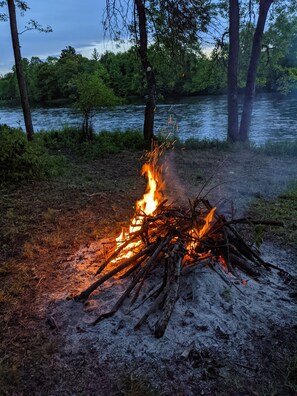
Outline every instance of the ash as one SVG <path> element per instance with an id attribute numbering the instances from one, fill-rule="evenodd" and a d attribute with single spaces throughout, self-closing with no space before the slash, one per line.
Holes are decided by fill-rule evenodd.
<path id="1" fill-rule="evenodd" d="M 134 326 L 147 310 L 151 300 L 142 301 L 160 284 L 161 275 L 154 274 L 146 280 L 143 293 L 131 308 L 129 298 L 114 316 L 104 320 L 93 326 L 92 322 L 102 313 L 109 311 L 127 287 L 128 279 L 111 279 L 94 292 L 84 305 L 69 298 L 69 289 L 72 295 L 77 294 L 94 281 L 94 275 L 98 267 L 98 255 L 102 254 L 105 244 L 97 242 L 81 249 L 61 265 L 68 283 L 67 291 L 52 294 L 48 303 L 47 315 L 54 319 L 58 330 L 65 338 L 64 352 L 68 354 L 78 354 L 82 351 L 95 350 L 98 361 L 108 370 L 113 370 L 115 377 L 120 371 L 127 370 L 135 375 L 145 376 L 152 379 L 156 385 L 162 387 L 164 394 L 194 395 L 201 386 L 201 382 L 223 379 L 230 382 L 235 374 L 245 375 L 252 379 L 263 372 L 262 366 L 274 359 L 280 362 L 286 352 L 286 334 L 296 327 L 296 306 L 290 295 L 293 278 L 284 276 L 276 270 L 264 271 L 257 281 L 244 275 L 228 284 L 216 273 L 207 268 L 198 269 L 182 277 L 179 296 L 164 336 L 160 339 L 154 338 L 153 331 L 158 313 L 151 315 L 146 323 L 138 330 L 134 330 Z M 284 250 L 280 250 L 265 243 L 262 247 L 262 257 L 287 271 L 292 271 L 292 256 Z"/>

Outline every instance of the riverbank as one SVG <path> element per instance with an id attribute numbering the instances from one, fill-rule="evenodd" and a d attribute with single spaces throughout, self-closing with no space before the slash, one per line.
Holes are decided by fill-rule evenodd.
<path id="1" fill-rule="evenodd" d="M 180 97 L 166 103 L 158 103 L 155 113 L 155 133 L 166 135 L 170 133 L 177 136 L 184 141 L 190 138 L 217 140 L 224 141 L 227 137 L 227 95 L 212 96 Z M 251 124 L 250 139 L 253 144 L 259 146 L 269 141 L 278 142 L 284 141 L 293 142 L 296 138 L 297 117 L 296 112 L 296 96 L 282 96 L 275 94 L 259 93 L 255 99 Z M 132 104 L 99 109 L 92 118 L 95 133 L 102 131 L 110 131 L 131 129 L 136 130 L 142 130 L 145 103 Z M 47 131 L 61 129 L 65 127 L 81 127 L 83 120 L 82 115 L 75 109 L 68 106 L 57 108 L 32 108 L 33 125 L 36 131 Z M 12 127 L 24 126 L 21 108 L 0 108 L 0 121 Z"/>
<path id="2" fill-rule="evenodd" d="M 109 363 L 103 363 L 95 346 L 82 344 L 79 350 L 73 349 L 68 331 L 68 324 L 49 314 L 57 302 L 54 296 L 75 286 L 72 271 L 66 264 L 70 258 L 107 237 L 114 238 L 132 216 L 134 203 L 144 193 L 145 183 L 140 174 L 144 150 L 122 148 L 120 152 L 108 151 L 107 155 L 91 156 L 61 146 L 58 140 L 50 148 L 51 152 L 66 157 L 64 172 L 53 177 L 6 184 L 1 189 L 1 236 L 2 240 L 0 276 L 2 284 L 0 298 L 1 326 L 0 387 L 2 394 L 46 394 L 53 395 L 73 393 L 90 395 L 181 394 L 233 395 L 254 393 L 295 395 L 296 391 L 294 356 L 294 335 L 296 331 L 293 326 L 273 327 L 270 336 L 258 329 L 244 345 L 242 367 L 237 366 L 238 361 L 224 360 L 224 353 L 229 356 L 230 346 L 226 338 L 218 337 L 213 341 L 213 345 L 191 361 L 178 358 L 166 361 L 166 356 L 162 356 L 158 371 L 155 365 L 148 366 L 148 361 L 136 361 L 132 344 L 130 363 L 117 364 L 111 355 Z M 168 194 L 182 202 L 194 197 L 205 186 L 203 191 L 214 204 L 225 198 L 224 212 L 236 211 L 238 215 L 247 211 L 255 216 L 285 221 L 285 227 L 277 231 L 270 229 L 261 234 L 265 246 L 280 267 L 286 253 L 286 269 L 292 274 L 296 273 L 293 260 L 296 249 L 296 228 L 297 220 L 296 205 L 297 157 L 245 149 L 241 150 L 218 144 L 211 146 L 200 143 L 195 150 L 185 147 L 172 151 L 168 156 Z M 288 304 L 294 305 L 291 285 L 283 285 Z M 77 323 L 77 335 L 89 330 Z M 97 330 L 92 328 L 90 334 L 96 334 Z M 171 371 L 172 364 L 177 371 Z"/>

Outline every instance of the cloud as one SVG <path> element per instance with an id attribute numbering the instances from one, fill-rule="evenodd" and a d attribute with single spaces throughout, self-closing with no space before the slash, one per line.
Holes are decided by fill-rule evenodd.
<path id="1" fill-rule="evenodd" d="M 94 48 L 94 43 L 99 46 L 103 46 L 107 43 L 104 39 L 104 33 L 102 21 L 105 0 L 53 0 L 49 1 L 31 0 L 29 1 L 30 8 L 23 17 L 18 16 L 18 21 L 19 31 L 23 31 L 26 21 L 34 19 L 44 26 L 49 25 L 53 28 L 53 33 L 46 34 L 35 31 L 31 31 L 20 35 L 21 50 L 23 57 L 31 58 L 33 56 L 38 56 L 44 59 L 48 56 L 60 54 L 61 50 L 67 46 L 70 45 L 79 50 L 83 53 L 86 48 Z M 0 27 L 0 73 L 5 73 L 9 71 L 14 63 L 9 26 L 9 22 L 1 22 Z"/>

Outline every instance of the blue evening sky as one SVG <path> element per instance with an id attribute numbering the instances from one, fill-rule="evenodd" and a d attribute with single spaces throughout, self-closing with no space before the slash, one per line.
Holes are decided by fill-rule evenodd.
<path id="1" fill-rule="evenodd" d="M 45 60 L 47 56 L 52 56 L 59 55 L 62 49 L 69 45 L 73 46 L 77 51 L 85 56 L 90 56 L 95 46 L 99 52 L 103 52 L 108 49 L 115 50 L 115 45 L 108 40 L 108 36 L 104 38 L 103 26 L 102 23 L 105 4 L 105 0 L 28 0 L 28 4 L 30 8 L 22 17 L 18 14 L 18 29 L 20 33 L 24 28 L 24 26 L 30 19 L 34 19 L 44 26 L 49 25 L 53 28 L 53 33 L 41 33 L 37 31 L 29 31 L 20 35 L 20 40 L 22 56 L 30 59 L 33 55 Z M 10 33 L 9 22 L 0 22 L 0 75 L 10 71 L 14 63 Z M 6 11 L 5 6 L 0 11 L 2 12 Z"/>

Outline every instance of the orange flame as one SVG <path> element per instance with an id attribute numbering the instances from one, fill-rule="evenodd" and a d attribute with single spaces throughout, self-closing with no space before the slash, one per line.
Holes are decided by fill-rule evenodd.
<path id="1" fill-rule="evenodd" d="M 163 199 L 163 195 L 161 191 L 164 183 L 162 179 L 161 172 L 162 168 L 157 163 L 160 153 L 158 146 L 156 146 L 148 155 L 149 161 L 142 166 L 142 175 L 146 175 L 147 179 L 147 184 L 146 191 L 141 199 L 136 202 L 136 212 L 130 223 L 129 229 L 123 229 L 120 235 L 116 239 L 116 248 L 118 248 L 134 233 L 140 230 L 145 217 L 153 214 Z M 216 208 L 212 208 L 205 217 L 203 226 L 199 228 L 196 227 L 189 231 L 189 239 L 201 239 L 210 229 Z M 112 262 L 116 262 L 122 259 L 131 257 L 141 244 L 141 240 L 135 241 L 137 242 L 131 241 L 122 251 L 122 253 Z M 194 250 L 199 242 L 193 242 L 193 240 L 188 243 L 187 250 Z"/>
<path id="2" fill-rule="evenodd" d="M 142 168 L 142 175 L 147 175 L 147 184 L 146 191 L 142 198 L 136 202 L 136 212 L 134 216 L 131 221 L 128 232 L 123 229 L 120 235 L 116 238 L 117 246 L 118 248 L 128 238 L 130 234 L 134 233 L 140 230 L 144 219 L 144 215 L 151 215 L 155 211 L 161 200 L 163 196 L 160 190 L 163 184 L 160 173 L 161 168 L 156 166 L 158 152 L 153 154 L 153 158 L 152 163 L 145 163 Z M 137 248 L 141 242 L 131 242 L 123 251 L 123 252 L 118 259 L 127 258 L 131 257 L 133 253 L 133 249 Z"/>
<path id="3" fill-rule="evenodd" d="M 213 207 L 206 216 L 204 220 L 205 222 L 202 228 L 200 229 L 194 228 L 189 231 L 189 237 L 193 237 L 201 239 L 209 230 L 210 229 L 216 207 Z M 189 250 L 194 250 L 197 246 L 198 243 L 192 240 L 188 243 L 187 248 Z"/>
<path id="4" fill-rule="evenodd" d="M 147 186 L 147 192 L 144 194 L 142 199 L 137 202 L 136 206 L 137 210 L 141 210 L 143 212 L 147 215 L 151 214 L 155 211 L 158 206 L 161 195 L 158 188 L 160 184 L 158 179 L 160 177 L 157 172 L 154 171 L 154 167 L 148 163 L 144 163 L 142 170 L 142 174 L 144 175 L 146 174 L 148 179 Z"/>
<path id="5" fill-rule="evenodd" d="M 200 240 L 209 230 L 211 225 L 211 223 L 213 219 L 214 213 L 216 209 L 216 207 L 215 207 L 210 210 L 210 211 L 207 215 L 205 219 L 205 223 L 203 227 L 199 230 L 198 231 L 198 235 Z"/>

